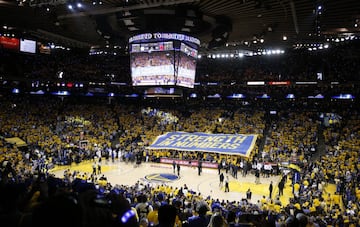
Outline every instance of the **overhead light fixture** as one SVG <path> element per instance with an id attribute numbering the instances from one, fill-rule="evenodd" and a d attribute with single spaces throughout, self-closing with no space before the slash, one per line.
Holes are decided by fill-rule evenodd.
<path id="1" fill-rule="evenodd" d="M 79 1 L 77 4 L 77 8 L 82 8 L 83 6 Z"/>
<path id="2" fill-rule="evenodd" d="M 66 7 L 68 7 L 68 9 L 72 10 L 73 8 L 74 7 L 70 4 Z"/>
<path id="3" fill-rule="evenodd" d="M 284 35 L 282 39 L 284 40 L 282 41 L 286 41 L 287 40 L 287 36 Z"/>

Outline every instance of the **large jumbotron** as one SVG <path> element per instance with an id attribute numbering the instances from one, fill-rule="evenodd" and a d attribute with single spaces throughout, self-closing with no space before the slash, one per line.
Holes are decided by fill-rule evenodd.
<path id="1" fill-rule="evenodd" d="M 132 82 L 133 86 L 178 86 L 192 88 L 194 87 L 196 66 L 197 50 L 200 44 L 199 39 L 187 35 L 174 33 L 162 33 L 151 33 L 141 34 L 134 36 L 129 39 L 131 72 Z"/>

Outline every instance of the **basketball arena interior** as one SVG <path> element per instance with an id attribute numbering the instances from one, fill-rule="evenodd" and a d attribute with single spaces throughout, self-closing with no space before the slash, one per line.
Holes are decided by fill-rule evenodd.
<path id="1" fill-rule="evenodd" d="M 360 61 L 360 0 L 93 0 L 0 0 L 0 226 L 13 227 L 41 227 L 45 226 L 104 227 L 200 227 L 293 226 L 297 227 L 360 226 L 360 111 L 359 107 Z"/>

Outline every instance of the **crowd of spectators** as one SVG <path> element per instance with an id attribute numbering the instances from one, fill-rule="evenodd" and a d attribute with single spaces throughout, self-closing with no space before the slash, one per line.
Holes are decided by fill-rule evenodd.
<path id="1" fill-rule="evenodd" d="M 289 160 L 295 157 L 303 161 L 305 157 L 310 155 L 316 151 L 317 145 L 317 137 L 318 127 L 320 122 L 317 113 L 309 112 L 302 112 L 302 113 L 282 111 L 278 113 L 279 121 L 273 122 L 270 128 L 270 135 L 265 143 L 263 151 L 263 156 L 269 156 L 271 160 Z"/>
<path id="2" fill-rule="evenodd" d="M 50 97 L 26 98 L 14 98 L 0 102 L 1 133 L 3 137 L 18 137 L 24 140 L 28 145 L 27 149 L 18 147 L 1 140 L 0 144 L 1 178 L 1 215 L 2 223 L 10 222 L 14 226 L 41 226 L 53 220 L 59 220 L 62 224 L 72 226 L 135 226 L 148 223 L 158 224 L 163 207 L 176 210 L 174 220 L 177 226 L 201 226 L 195 223 L 201 221 L 207 224 L 218 221 L 229 226 L 263 225 L 306 226 L 354 226 L 359 225 L 359 127 L 358 113 L 354 110 L 338 112 L 342 119 L 324 129 L 325 155 L 313 160 L 312 156 L 318 152 L 320 133 L 324 126 L 317 116 L 318 113 L 300 109 L 280 111 L 276 118 L 269 118 L 264 108 L 240 108 L 235 106 L 225 108 L 214 105 L 191 107 L 178 106 L 165 108 L 157 106 L 147 107 L 139 105 L 92 103 L 82 103 L 78 100 L 63 100 Z M 160 157 L 168 157 L 191 160 L 198 159 L 244 168 L 244 161 L 251 163 L 295 161 L 301 167 L 301 171 L 289 174 L 292 184 L 294 197 L 288 205 L 282 205 L 277 196 L 270 198 L 266 195 L 257 204 L 241 198 L 237 201 L 221 201 L 190 189 L 185 185 L 179 189 L 164 185 L 150 185 L 140 182 L 134 185 L 111 185 L 102 174 L 83 173 L 66 171 L 63 179 L 57 179 L 47 172 L 50 164 L 68 164 L 86 159 L 95 158 L 115 158 L 126 161 L 138 157 L 144 161 L 156 161 Z M 191 152 L 149 151 L 144 149 L 155 137 L 169 131 L 259 134 L 259 141 L 265 141 L 263 146 L 258 142 L 253 154 L 247 160 L 234 156 Z M 335 183 L 337 187 L 336 193 L 330 196 L 325 189 L 328 183 Z M 80 145 L 80 141 L 85 141 L 85 146 Z M 157 220 L 155 211 L 160 213 Z"/>

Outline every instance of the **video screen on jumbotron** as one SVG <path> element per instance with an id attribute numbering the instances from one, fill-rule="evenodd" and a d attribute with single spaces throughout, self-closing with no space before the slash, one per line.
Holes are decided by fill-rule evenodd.
<path id="1" fill-rule="evenodd" d="M 175 62 L 179 64 L 178 67 L 178 73 L 176 79 L 176 85 L 180 86 L 185 87 L 193 88 L 194 86 L 196 69 L 196 64 L 197 50 L 194 49 L 188 46 L 183 43 L 181 43 L 180 50 L 179 59 Z"/>
<path id="2" fill-rule="evenodd" d="M 173 33 L 148 33 L 132 37 L 129 41 L 130 54 L 131 76 L 133 86 L 178 86 L 192 88 L 194 87 L 196 67 L 197 49 L 199 43 L 198 39 L 185 35 Z"/>
<path id="3" fill-rule="evenodd" d="M 169 41 L 169 42 L 146 43 L 136 44 L 131 44 L 131 61 L 130 59 L 132 82 L 133 86 L 163 85 L 175 85 L 174 62 L 174 57 L 173 42 Z"/>

